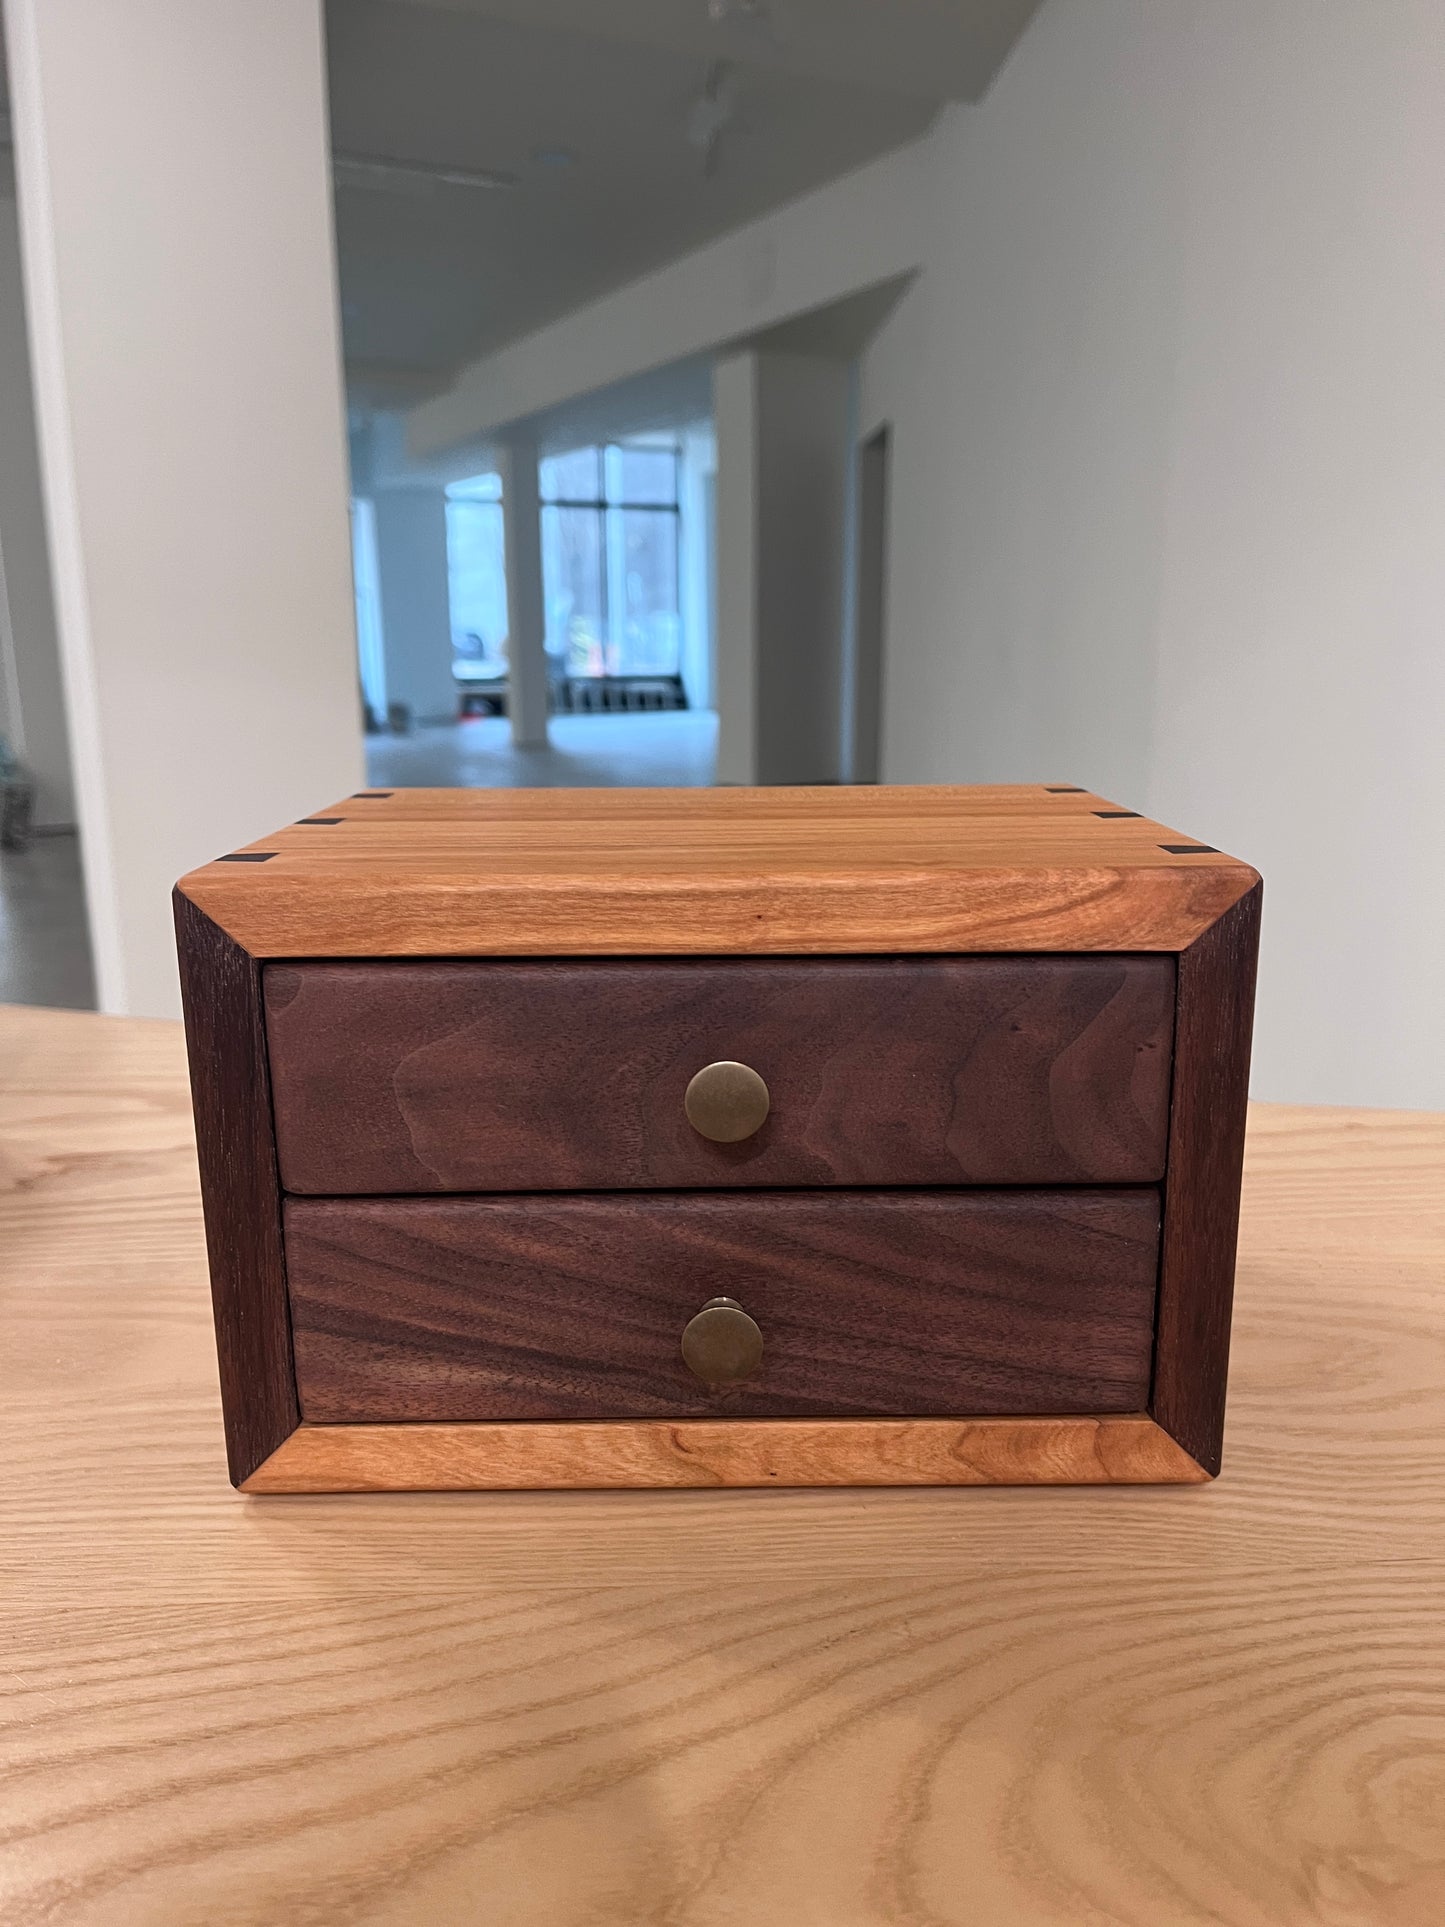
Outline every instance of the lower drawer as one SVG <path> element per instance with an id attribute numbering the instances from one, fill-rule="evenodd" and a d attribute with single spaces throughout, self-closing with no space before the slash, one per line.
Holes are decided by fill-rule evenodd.
<path id="1" fill-rule="evenodd" d="M 426 1199 L 288 1199 L 285 1208 L 286 1251 L 300 1410 L 308 1422 L 725 1416 L 891 1416 L 1104 1413 L 1145 1409 L 1149 1395 L 1159 1234 L 1159 1193 L 1137 1189 L 598 1194 Z M 682 1357 L 683 1328 L 716 1296 L 736 1300 L 762 1333 L 762 1359 L 743 1381 L 719 1389 L 695 1376 Z"/>

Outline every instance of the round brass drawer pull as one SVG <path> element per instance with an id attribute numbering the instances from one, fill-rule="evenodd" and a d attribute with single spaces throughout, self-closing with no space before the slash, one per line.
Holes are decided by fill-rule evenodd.
<path id="1" fill-rule="evenodd" d="M 696 1376 L 712 1386 L 739 1382 L 755 1372 L 762 1359 L 763 1337 L 759 1327 L 734 1299 L 720 1297 L 709 1300 L 684 1328 L 681 1350 L 685 1363 Z"/>
<path id="2" fill-rule="evenodd" d="M 685 1090 L 684 1105 L 688 1121 L 702 1136 L 719 1143 L 735 1143 L 753 1135 L 768 1117 L 770 1101 L 767 1085 L 758 1073 L 743 1063 L 719 1060 L 695 1073 Z"/>

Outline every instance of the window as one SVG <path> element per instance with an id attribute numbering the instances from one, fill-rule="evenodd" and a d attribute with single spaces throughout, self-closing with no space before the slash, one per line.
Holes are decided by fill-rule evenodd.
<path id="1" fill-rule="evenodd" d="M 454 661 L 460 681 L 502 677 L 505 672 L 508 623 L 501 477 L 495 474 L 485 474 L 448 486 L 446 493 L 447 558 Z"/>
<path id="2" fill-rule="evenodd" d="M 368 728 L 380 728 L 388 714 L 374 505 L 370 499 L 352 498 L 351 505 L 352 552 L 359 670 Z"/>
<path id="3" fill-rule="evenodd" d="M 579 449 L 544 459 L 540 465 L 541 524 L 547 648 L 570 678 L 615 675 L 676 675 L 680 656 L 678 454 L 674 444 L 638 444 Z"/>

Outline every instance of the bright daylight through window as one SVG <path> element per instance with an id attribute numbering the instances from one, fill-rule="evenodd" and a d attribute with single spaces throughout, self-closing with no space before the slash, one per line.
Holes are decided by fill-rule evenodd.
<path id="1" fill-rule="evenodd" d="M 541 531 L 548 665 L 555 686 L 592 678 L 677 677 L 680 669 L 679 454 L 672 443 L 582 448 L 546 458 L 540 463 Z M 507 616 L 502 489 L 498 475 L 485 474 L 448 487 L 447 528 L 450 598 L 455 668 L 459 684 L 485 698 L 487 685 L 501 686 L 507 666 Z"/>

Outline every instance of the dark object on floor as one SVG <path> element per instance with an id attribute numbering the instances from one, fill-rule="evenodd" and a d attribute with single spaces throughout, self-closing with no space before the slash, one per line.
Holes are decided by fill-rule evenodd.
<path id="1" fill-rule="evenodd" d="M 34 800 L 34 783 L 29 771 L 14 755 L 6 739 L 0 736 L 0 847 L 12 851 L 21 851 L 29 846 Z"/>
<path id="2" fill-rule="evenodd" d="M 596 711 L 684 710 L 689 706 L 681 675 L 619 675 L 565 678 L 554 691 L 553 704 L 558 712 L 586 713 Z"/>
<path id="3" fill-rule="evenodd" d="M 549 677 L 549 708 L 555 714 L 624 713 L 686 710 L 689 706 L 681 674 L 650 675 L 558 676 Z M 504 716 L 509 713 L 509 687 L 505 678 L 485 682 L 471 681 L 460 684 L 460 716 Z"/>

